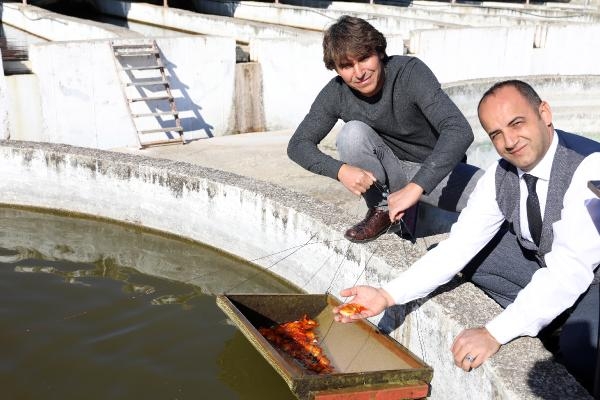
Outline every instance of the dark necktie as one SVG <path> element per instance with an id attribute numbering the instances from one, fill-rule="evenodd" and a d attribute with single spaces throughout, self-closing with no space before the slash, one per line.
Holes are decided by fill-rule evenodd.
<path id="1" fill-rule="evenodd" d="M 532 237 L 536 245 L 539 245 L 541 235 L 542 221 L 539 200 L 536 191 L 536 184 L 538 178 L 529 174 L 525 174 L 523 175 L 528 191 L 528 196 L 526 202 L 527 214 L 529 229 Z"/>

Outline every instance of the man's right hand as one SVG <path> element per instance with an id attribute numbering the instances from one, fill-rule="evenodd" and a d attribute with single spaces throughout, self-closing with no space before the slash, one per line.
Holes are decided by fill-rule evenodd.
<path id="1" fill-rule="evenodd" d="M 371 317 L 379 314 L 384 311 L 387 307 L 394 305 L 394 301 L 390 294 L 383 289 L 364 285 L 344 289 L 339 293 L 343 297 L 353 296 L 353 298 L 347 302 L 361 305 L 366 309 L 358 314 L 348 316 L 344 316 L 339 313 L 340 309 L 343 305 L 333 308 L 334 318 L 336 322 L 352 322 L 359 319 Z"/>
<path id="2" fill-rule="evenodd" d="M 375 176 L 371 172 L 344 163 L 338 172 L 338 180 L 352 193 L 359 196 L 368 190 L 369 188 L 376 180 Z"/>

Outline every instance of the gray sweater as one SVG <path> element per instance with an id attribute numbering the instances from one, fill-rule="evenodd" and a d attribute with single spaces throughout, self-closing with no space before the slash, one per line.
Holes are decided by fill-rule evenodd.
<path id="1" fill-rule="evenodd" d="M 421 167 L 412 180 L 428 193 L 462 160 L 467 149 L 473 140 L 472 130 L 462 113 L 443 91 L 436 77 L 428 67 L 417 58 L 406 56 L 390 56 L 384 67 L 384 86 L 378 94 L 369 98 L 362 96 L 348 87 L 339 76 L 335 77 L 321 90 L 307 114 L 289 141 L 287 152 L 290 158 L 304 168 L 315 173 L 337 179 L 338 172 L 343 163 L 321 152 L 317 146 L 330 131 L 339 119 L 344 121 L 357 120 L 366 123 L 376 131 L 399 159 L 420 163 Z"/>

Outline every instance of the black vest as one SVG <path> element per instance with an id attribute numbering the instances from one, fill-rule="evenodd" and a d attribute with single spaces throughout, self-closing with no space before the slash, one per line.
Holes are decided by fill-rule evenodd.
<path id="1" fill-rule="evenodd" d="M 520 224 L 520 195 L 519 178 L 516 167 L 501 159 L 498 164 L 495 177 L 496 187 L 496 196 L 499 207 L 509 225 L 509 229 L 515 233 L 522 247 L 535 252 L 541 265 L 545 266 L 544 257 L 551 249 L 553 241 L 552 225 L 560 219 L 563 206 L 564 195 L 569 187 L 574 173 L 584 158 L 593 153 L 600 152 L 600 143 L 584 137 L 562 131 L 556 130 L 559 140 L 555 156 L 552 164 L 547 197 L 543 219 L 540 243 L 539 247 L 532 242 L 523 239 Z"/>

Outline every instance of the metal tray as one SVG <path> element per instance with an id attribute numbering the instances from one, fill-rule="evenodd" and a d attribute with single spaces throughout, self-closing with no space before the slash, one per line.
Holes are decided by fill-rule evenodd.
<path id="1" fill-rule="evenodd" d="M 347 393 L 353 389 L 361 390 L 382 388 L 386 389 L 404 387 L 425 387 L 425 394 L 407 398 L 421 398 L 426 397 L 433 373 L 432 369 L 403 346 L 388 336 L 379 332 L 375 326 L 366 320 L 362 320 L 349 324 L 344 324 L 333 321 L 332 308 L 341 303 L 331 295 L 287 294 L 237 294 L 217 296 L 217 304 L 286 382 L 292 392 L 300 399 L 314 399 L 320 393 L 335 391 Z M 317 374 L 306 369 L 291 357 L 272 346 L 257 329 L 261 327 L 270 327 L 274 325 L 300 319 L 305 314 L 318 322 L 317 335 L 319 343 L 334 368 L 334 372 L 329 374 Z"/>

